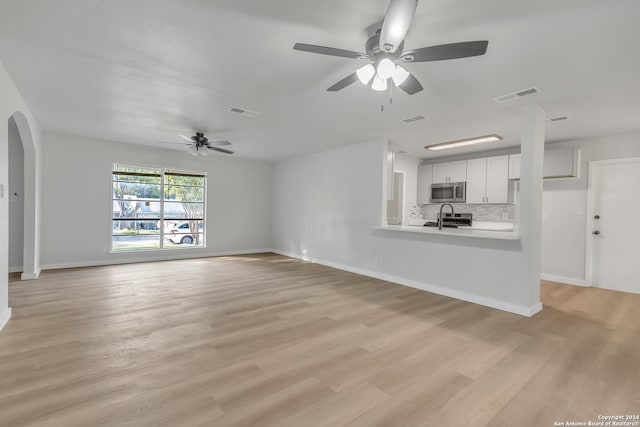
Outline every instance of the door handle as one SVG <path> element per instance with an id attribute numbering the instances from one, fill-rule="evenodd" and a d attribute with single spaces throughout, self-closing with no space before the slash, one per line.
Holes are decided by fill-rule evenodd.
<path id="1" fill-rule="evenodd" d="M 595 214 L 594 219 L 599 220 L 600 219 L 600 215 L 596 215 Z"/>
<path id="2" fill-rule="evenodd" d="M 596 231 L 598 230 L 592 232 L 594 233 L 592 234 L 596 235 L 600 235 L 600 231 Z"/>

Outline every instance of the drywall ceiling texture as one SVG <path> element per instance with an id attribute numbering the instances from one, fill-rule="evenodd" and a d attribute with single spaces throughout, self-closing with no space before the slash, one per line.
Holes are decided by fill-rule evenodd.
<path id="1" fill-rule="evenodd" d="M 480 2 L 441 0 L 421 1 L 405 44 L 409 48 L 469 40 L 490 40 L 487 54 L 481 57 L 407 65 L 426 89 L 413 97 L 396 90 L 392 106 L 383 96 L 357 83 L 336 94 L 325 89 L 363 65 L 358 61 L 293 51 L 293 44 L 299 42 L 362 51 L 367 36 L 383 16 L 389 0 L 275 0 L 270 2 L 137 0 L 88 1 L 68 0 L 3 0 L 0 4 L 0 56 L 45 130 L 150 145 L 202 129 L 212 136 L 231 140 L 239 158 L 280 159 L 374 138 L 385 138 L 414 155 L 427 158 L 423 145 L 497 132 L 506 138 L 500 146 L 519 145 L 521 105 L 533 101 L 543 106 L 551 116 L 570 115 L 572 120 L 549 125 L 546 139 L 554 141 L 640 131 L 635 112 L 640 109 L 640 87 L 637 83 L 640 56 L 635 54 L 640 33 L 638 0 L 596 0 L 534 1 L 488 0 Z M 545 92 L 513 103 L 497 104 L 492 98 L 536 85 Z M 234 106 L 262 112 L 262 116 L 253 119 L 228 112 Z M 405 125 L 400 119 L 425 114 L 429 119 Z"/>
<path id="2" fill-rule="evenodd" d="M 43 185 L 42 265 L 43 269 L 179 258 L 184 257 L 212 256 L 222 254 L 263 252 L 270 248 L 271 230 L 271 164 L 267 162 L 219 156 L 194 157 L 185 152 L 146 148 L 142 146 L 55 134 L 45 133 L 43 147 L 44 153 L 43 174 L 46 178 Z M 158 166 L 207 173 L 206 248 L 191 249 L 143 251 L 132 253 L 111 253 L 112 185 L 112 163 Z"/>
<path id="3" fill-rule="evenodd" d="M 387 141 L 381 140 L 359 143 L 275 163 L 273 174 L 273 246 L 280 253 L 327 264 L 372 276 L 431 290 L 529 316 L 539 310 L 539 262 L 534 255 L 540 250 L 540 237 L 534 233 L 539 226 L 541 211 L 540 196 L 532 194 L 542 182 L 542 134 L 544 127 L 538 115 L 534 125 L 528 126 L 523 134 L 523 164 L 530 162 L 523 170 L 523 174 L 530 174 L 532 182 L 522 186 L 521 195 L 528 200 L 520 219 L 522 241 L 505 241 L 403 233 L 373 230 L 382 223 L 383 212 L 385 169 L 383 165 L 387 150 Z M 538 137 L 539 146 L 526 148 L 535 140 L 527 135 Z"/>
<path id="4" fill-rule="evenodd" d="M 561 146 L 573 147 L 580 150 L 579 179 L 544 180 L 543 203 L 544 214 L 542 233 L 542 268 L 543 278 L 551 280 L 580 285 L 588 285 L 585 280 L 586 236 L 591 230 L 587 228 L 587 222 L 592 220 L 586 217 L 588 181 L 588 163 L 592 161 L 636 157 L 640 157 L 640 133 L 634 133 L 587 140 L 570 141 L 556 145 Z M 633 218 L 635 213 L 629 212 Z M 582 213 L 577 212 L 582 208 Z M 626 209 L 622 205 L 620 209 Z"/>

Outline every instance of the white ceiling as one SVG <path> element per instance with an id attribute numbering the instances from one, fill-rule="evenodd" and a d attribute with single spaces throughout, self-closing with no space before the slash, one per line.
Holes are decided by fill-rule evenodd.
<path id="1" fill-rule="evenodd" d="M 335 94 L 324 90 L 362 65 L 358 61 L 293 51 L 296 41 L 361 51 L 371 26 L 382 19 L 389 0 L 271 0 L 267 1 L 213 0 L 1 0 L 0 5 L 0 58 L 45 130 L 162 147 L 157 141 L 180 141 L 175 134 L 204 130 L 208 137 L 230 139 L 238 157 L 273 160 L 321 150 L 356 141 L 383 136 L 411 154 L 427 158 L 423 145 L 495 133 L 505 136 L 504 146 L 518 143 L 520 109 L 525 102 L 538 102 L 552 115 L 570 115 L 572 120 L 548 125 L 548 142 L 640 131 L 640 49 L 636 46 L 640 37 L 640 2 L 636 0 L 475 0 L 421 0 L 406 42 L 407 48 L 470 40 L 490 40 L 486 56 L 408 66 L 426 89 L 413 97 L 397 90 L 392 103 L 380 112 L 381 95 L 357 83 Z M 537 85 L 545 93 L 507 104 L 496 104 L 493 97 Z M 234 106 L 262 112 L 259 118 L 248 118 L 227 111 Z M 430 119 L 407 125 L 400 120 L 421 113 Z"/>

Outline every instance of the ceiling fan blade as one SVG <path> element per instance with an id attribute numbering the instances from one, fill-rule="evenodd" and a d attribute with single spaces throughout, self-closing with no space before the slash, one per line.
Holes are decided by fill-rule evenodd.
<path id="1" fill-rule="evenodd" d="M 385 16 L 381 31 L 379 46 L 381 51 L 391 53 L 396 51 L 402 43 L 409 29 L 417 7 L 418 0 L 391 0 Z"/>
<path id="2" fill-rule="evenodd" d="M 224 146 L 231 145 L 231 142 L 226 140 L 219 140 L 215 141 L 208 141 L 208 144 L 212 146 Z"/>
<path id="3" fill-rule="evenodd" d="M 163 144 L 182 145 L 180 146 L 188 145 L 182 142 L 177 142 L 161 141 L 157 141 L 157 143 L 162 144 Z"/>
<path id="4" fill-rule="evenodd" d="M 426 47 L 414 50 L 408 51 L 402 54 L 402 59 L 406 62 L 421 62 L 447 60 L 484 55 L 487 49 L 488 41 L 472 41 L 470 42 L 463 42 Z"/>
<path id="5" fill-rule="evenodd" d="M 179 134 L 181 135 L 177 135 L 179 136 L 185 140 L 191 143 L 193 143 L 193 141 L 191 137 L 188 137 L 184 135 Z"/>
<path id="6" fill-rule="evenodd" d="M 423 90 L 423 88 L 419 81 L 418 81 L 413 74 L 409 74 L 409 75 L 402 84 L 399 85 L 400 88 L 408 94 L 412 95 Z"/>
<path id="7" fill-rule="evenodd" d="M 235 152 L 221 148 L 213 147 L 206 147 L 210 150 L 216 151 L 227 154 L 232 154 Z"/>
<path id="8" fill-rule="evenodd" d="M 358 52 L 334 48 L 315 45 L 296 43 L 294 46 L 294 50 L 304 51 L 307 52 L 340 57 L 355 59 L 363 58 L 367 55 Z"/>
<path id="9" fill-rule="evenodd" d="M 327 91 L 335 92 L 340 90 L 354 83 L 358 80 L 357 74 L 353 73 L 335 84 L 327 89 Z"/>

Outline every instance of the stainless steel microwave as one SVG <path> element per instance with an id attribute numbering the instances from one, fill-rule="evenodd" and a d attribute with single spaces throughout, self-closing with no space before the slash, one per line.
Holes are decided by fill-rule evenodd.
<path id="1" fill-rule="evenodd" d="M 466 199 L 466 182 L 453 182 L 449 183 L 440 183 L 432 184 L 430 202 L 433 203 L 465 203 Z"/>

